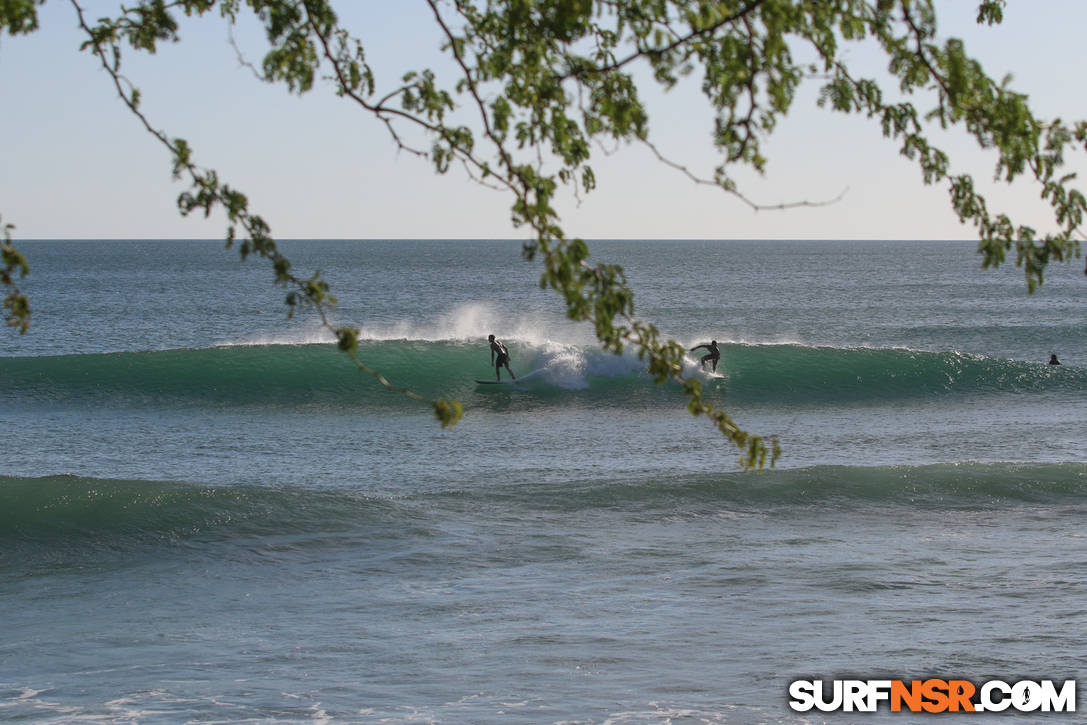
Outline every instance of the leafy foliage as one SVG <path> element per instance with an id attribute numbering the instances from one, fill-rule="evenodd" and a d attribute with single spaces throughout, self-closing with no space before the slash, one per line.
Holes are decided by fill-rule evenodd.
<path id="1" fill-rule="evenodd" d="M 38 27 L 38 20 L 36 6 L 43 4 L 44 0 L 0 0 L 0 28 L 6 29 L 9 35 L 13 35 L 35 31 Z"/>
<path id="2" fill-rule="evenodd" d="M 4 239 L 0 247 L 0 259 L 3 263 L 3 267 L 0 271 L 0 281 L 9 291 L 5 297 L 3 305 L 7 315 L 7 325 L 18 328 L 21 334 L 26 332 L 30 323 L 30 311 L 29 302 L 25 294 L 20 291 L 15 281 L 14 273 L 18 269 L 20 277 L 25 277 L 29 271 L 29 266 L 25 256 L 12 246 L 10 234 L 14 227 L 10 224 L 0 224 Z"/>
<path id="3" fill-rule="evenodd" d="M 371 68 L 361 43 L 341 26 L 329 0 L 144 0 L 90 24 L 78 0 L 71 0 L 87 37 L 84 47 L 107 69 L 123 102 L 172 154 L 174 175 L 190 182 L 177 201 L 181 214 L 222 209 L 228 218 L 227 245 L 239 244 L 241 254 L 269 259 L 291 312 L 301 304 L 315 309 L 331 330 L 326 312 L 335 301 L 319 274 L 301 280 L 277 248 L 264 219 L 249 212 L 247 197 L 195 163 L 189 145 L 154 128 L 139 109 L 139 94 L 120 72 L 125 49 L 154 53 L 158 43 L 178 40 L 177 14 L 204 15 L 215 9 L 231 24 L 250 11 L 263 25 L 269 47 L 260 66 L 261 77 L 299 95 L 311 91 L 323 71 L 337 94 L 383 124 L 398 148 L 430 159 L 439 174 L 459 165 L 475 180 L 507 190 L 514 223 L 531 231 L 523 255 L 542 264 L 540 285 L 560 294 L 570 319 L 592 323 L 602 347 L 617 354 L 631 346 L 657 381 L 679 381 L 694 415 L 706 415 L 741 452 L 742 465 L 760 467 L 778 457 L 777 441 L 746 433 L 704 397 L 698 380 L 683 377 L 683 348 L 635 316 L 633 295 L 619 266 L 590 263 L 588 245 L 565 235 L 554 203 L 563 186 L 581 194 L 595 188 L 591 150 L 598 141 L 645 143 L 667 163 L 649 140 L 650 118 L 633 71 L 645 67 L 664 88 L 696 74 L 716 121 L 711 140 L 721 159 L 709 181 L 749 204 L 731 173 L 738 165 L 764 170 L 763 144 L 789 109 L 802 82 L 823 79 L 819 103 L 837 111 L 867 115 L 919 166 L 925 184 L 946 184 L 954 211 L 977 230 L 984 265 L 1000 265 L 1013 248 L 1030 292 L 1042 283 L 1047 263 L 1077 256 L 1086 201 L 1063 170 L 1066 153 L 1087 146 L 1087 124 L 1035 119 L 1024 95 L 990 78 L 956 38 L 938 42 L 936 13 L 931 0 L 425 0 L 459 77 L 445 88 L 431 69 L 414 69 L 391 81 Z M 1043 234 L 990 209 L 969 175 L 955 171 L 949 154 L 931 143 L 927 128 L 960 126 L 997 156 L 996 177 L 1008 181 L 1031 177 L 1053 211 L 1054 230 Z M 880 44 L 901 97 L 936 99 L 928 109 L 912 102 L 888 102 L 879 81 L 857 75 L 844 60 L 842 47 L 867 38 Z M 31 0 L 0 0 L 0 23 L 12 33 L 33 31 L 38 24 Z M 334 329 L 341 348 L 386 387 L 405 393 L 357 359 L 357 329 Z M 976 21 L 991 25 L 1002 21 L 1005 0 L 981 0 Z M 444 426 L 460 418 L 459 403 L 428 401 Z M 800 49 L 815 51 L 816 64 L 797 62 Z"/>

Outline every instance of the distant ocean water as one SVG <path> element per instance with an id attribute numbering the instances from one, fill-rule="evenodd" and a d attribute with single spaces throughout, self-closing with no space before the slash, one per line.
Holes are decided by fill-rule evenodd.
<path id="1" fill-rule="evenodd" d="M 826 242 L 602 241 L 589 244 L 595 259 L 623 264 L 636 292 L 636 312 L 688 347 L 715 338 L 723 350 L 717 377 L 688 368 L 744 428 L 780 439 L 784 455 L 772 472 L 742 473 L 736 454 L 704 420 L 690 417 L 677 387 L 653 385 L 636 356 L 603 353 L 586 326 L 570 323 L 513 241 L 296 241 L 283 246 L 301 270 L 322 269 L 340 303 L 333 317 L 362 329 L 361 357 L 396 384 L 462 401 L 466 417 L 452 430 L 441 430 L 427 407 L 385 390 L 353 367 L 305 312 L 288 321 L 269 270 L 211 241 L 29 241 L 32 332 L 0 336 L 0 421 L 6 434 L 0 473 L 0 720 L 35 722 L 433 722 L 698 723 L 928 722 L 907 713 L 797 713 L 788 708 L 788 685 L 794 679 L 1081 679 L 1085 669 L 1087 570 L 1087 281 L 1078 265 L 1053 267 L 1040 291 L 1028 297 L 1019 269 L 982 270 L 970 242 Z M 478 386 L 493 375 L 485 337 L 492 332 L 509 345 L 519 386 Z M 964 715 L 971 723 L 1009 721 L 1004 715 Z M 1047 714 L 1045 721 L 1079 722 L 1079 715 Z"/>

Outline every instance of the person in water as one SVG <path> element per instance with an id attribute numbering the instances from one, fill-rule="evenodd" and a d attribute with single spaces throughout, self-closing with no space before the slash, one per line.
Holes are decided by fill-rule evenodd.
<path id="1" fill-rule="evenodd" d="M 1056 354 L 1054 353 L 1053 355 L 1052 353 L 1049 362 L 1050 365 L 1059 365 L 1061 364 Z"/>
<path id="2" fill-rule="evenodd" d="M 712 360 L 712 371 L 716 372 L 717 365 L 720 358 L 720 354 L 716 340 L 711 340 L 710 344 L 701 344 L 690 348 L 690 352 L 700 348 L 706 348 L 709 353 L 700 357 L 700 367 L 704 370 L 705 363 Z"/>
<path id="3" fill-rule="evenodd" d="M 516 379 L 515 375 L 509 367 L 510 356 L 507 348 L 501 341 L 497 340 L 493 334 L 490 334 L 488 338 L 490 344 L 491 356 L 491 361 L 495 368 L 496 380 L 500 380 L 500 369 L 504 366 L 512 379 Z"/>

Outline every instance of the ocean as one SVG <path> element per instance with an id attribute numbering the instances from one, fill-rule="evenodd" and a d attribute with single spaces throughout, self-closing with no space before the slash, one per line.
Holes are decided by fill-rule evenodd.
<path id="1" fill-rule="evenodd" d="M 782 455 L 774 470 L 743 472 L 736 451 L 703 419 L 690 416 L 678 385 L 654 385 L 636 356 L 604 353 L 587 325 L 570 322 L 515 240 L 289 240 L 280 244 L 304 276 L 320 268 L 339 302 L 332 321 L 361 328 L 360 358 L 397 385 L 463 402 L 463 421 L 443 430 L 428 407 L 385 389 L 350 363 L 310 312 L 288 317 L 269 268 L 214 241 L 57 241 L 15 241 L 30 260 L 31 330 L 0 333 L 0 721 L 39 723 L 775 723 L 930 722 L 932 714 L 796 711 L 789 688 L 796 680 L 1084 680 L 1087 671 L 1087 284 L 1080 261 L 1054 267 L 1033 296 L 1015 266 L 983 271 L 972 241 L 595 241 L 590 260 L 621 263 L 635 290 L 635 312 L 687 347 L 716 339 L 722 352 L 718 375 L 687 368 L 744 429 L 780 440 Z M 479 385 L 493 376 L 487 334 L 507 343 L 519 385 Z M 947 716 L 974 724 L 1017 719 L 1010 711 Z M 1075 713 L 1034 713 L 1034 721 L 1081 722 Z"/>

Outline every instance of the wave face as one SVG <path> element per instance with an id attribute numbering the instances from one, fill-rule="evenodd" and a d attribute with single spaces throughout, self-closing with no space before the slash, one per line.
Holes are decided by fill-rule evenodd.
<path id="1" fill-rule="evenodd" d="M 782 397 L 803 400 L 875 401 L 949 394 L 976 394 L 996 392 L 1075 391 L 1087 389 L 1087 375 L 1081 369 L 956 352 L 934 352 L 897 348 L 844 348 L 773 344 L 769 345 L 728 345 L 722 356 L 731 391 L 745 398 Z"/>
<path id="2" fill-rule="evenodd" d="M 836 510 L 870 506 L 883 508 L 989 510 L 1033 504 L 1080 508 L 1087 495 L 1087 464 L 1005 464 L 962 463 L 875 467 L 824 466 L 757 473 L 734 472 L 571 481 L 560 485 L 516 481 L 462 488 L 454 482 L 447 488 L 386 497 L 366 494 L 354 489 L 297 486 L 209 485 L 179 482 L 99 479 L 67 475 L 36 478 L 0 477 L 0 542 L 53 546 L 120 545 L 136 543 L 242 540 L 286 540 L 352 532 L 392 538 L 418 536 L 421 528 L 473 511 L 480 516 L 519 516 L 541 511 L 628 510 L 645 514 L 673 515 L 731 511 L 762 511 L 831 505 Z"/>
<path id="3" fill-rule="evenodd" d="M 277 344 L 57 356 L 0 358 L 0 373 L 9 399 L 50 404 L 186 406 L 318 406 L 335 408 L 406 407 L 416 405 L 401 396 L 389 393 L 330 344 Z M 1058 391 L 1087 392 L 1087 370 L 953 352 L 930 352 L 902 349 L 812 347 L 794 344 L 731 344 L 723 345 L 717 376 L 701 373 L 694 359 L 688 359 L 687 373 L 700 376 L 709 393 L 742 403 L 879 402 L 935 396 Z M 522 395 L 531 400 L 590 400 L 596 405 L 625 406 L 647 401 L 675 402 L 676 386 L 655 387 L 641 362 L 631 355 L 615 356 L 587 346 L 512 341 L 513 369 L 519 376 L 517 386 L 478 386 L 476 380 L 494 379 L 486 345 L 461 341 L 371 340 L 360 344 L 360 358 L 395 383 L 429 397 L 450 396 L 469 403 L 497 393 Z"/>
<path id="4" fill-rule="evenodd" d="M 64 475 L 38 478 L 0 477 L 0 541 L 14 562 L 23 554 L 36 551 L 64 558 L 96 558 L 104 553 L 121 552 L 136 547 L 228 543 L 288 548 L 303 545 L 315 536 L 330 536 L 342 531 L 366 527 L 371 536 L 406 536 L 412 532 L 410 516 L 398 516 L 396 504 L 366 495 L 298 488 L 250 486 L 213 486 L 174 482 L 99 479 Z"/>

